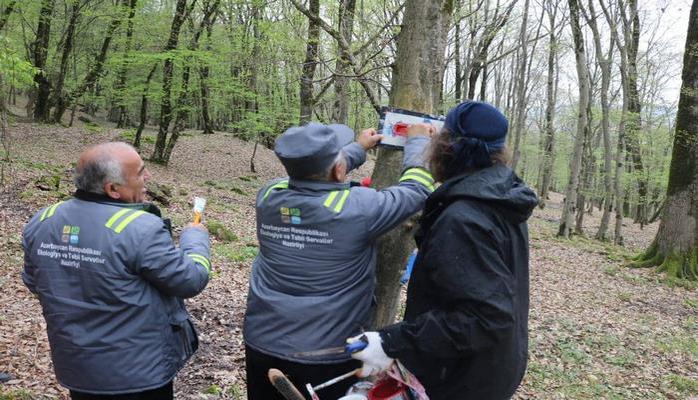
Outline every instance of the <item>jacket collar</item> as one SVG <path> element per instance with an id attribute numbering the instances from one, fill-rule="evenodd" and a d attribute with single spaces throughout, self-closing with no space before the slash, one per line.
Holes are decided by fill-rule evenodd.
<path id="1" fill-rule="evenodd" d="M 298 180 L 290 177 L 289 182 L 289 188 L 301 190 L 320 191 L 327 191 L 347 189 L 350 187 L 350 183 L 344 183 L 324 181 Z"/>
<path id="2" fill-rule="evenodd" d="M 161 210 L 152 203 L 147 202 L 137 203 L 129 203 L 122 200 L 112 198 L 104 194 L 93 193 L 78 189 L 74 194 L 75 198 L 80 200 L 121 207 L 142 210 L 162 218 Z"/>

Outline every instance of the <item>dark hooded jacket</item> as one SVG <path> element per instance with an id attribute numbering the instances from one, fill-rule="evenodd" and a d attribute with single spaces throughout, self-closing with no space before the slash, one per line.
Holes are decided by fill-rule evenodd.
<path id="1" fill-rule="evenodd" d="M 497 400 L 510 398 L 520 383 L 526 369 L 528 339 L 529 281 L 529 251 L 527 221 L 537 202 L 536 195 L 508 167 L 497 165 L 468 175 L 457 176 L 447 181 L 430 196 L 427 202 L 416 238 L 419 251 L 409 284 L 404 321 L 381 330 L 384 350 L 388 356 L 399 359 L 421 382 L 432 400 L 451 399 Z"/>

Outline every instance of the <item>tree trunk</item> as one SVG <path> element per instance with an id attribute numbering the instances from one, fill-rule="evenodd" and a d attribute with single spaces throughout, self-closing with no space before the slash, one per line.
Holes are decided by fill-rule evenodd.
<path id="1" fill-rule="evenodd" d="M 104 37 L 100 51 L 95 60 L 94 64 L 88 72 L 82 84 L 79 86 L 65 98 L 61 96 L 54 109 L 53 122 L 59 123 L 61 121 L 63 114 L 68 107 L 85 93 L 90 90 L 93 90 L 102 72 L 103 67 L 106 60 L 111 41 L 117 28 L 118 28 L 121 22 L 121 9 L 119 9 L 116 17 L 113 18 Z M 122 0 L 121 7 L 126 7 L 129 0 Z"/>
<path id="2" fill-rule="evenodd" d="M 34 81 L 37 86 L 34 104 L 34 120 L 41 122 L 48 122 L 50 115 L 50 106 L 49 102 L 50 90 L 50 83 L 47 78 L 45 70 L 48 52 L 48 48 L 52 16 L 55 4 L 55 0 L 43 0 L 41 6 L 36 34 L 36 38 L 32 45 L 32 54 L 34 67 L 40 70 L 34 77 Z"/>
<path id="3" fill-rule="evenodd" d="M 66 31 L 65 38 L 61 60 L 59 75 L 56 79 L 53 92 L 53 100 L 49 103 L 59 107 L 63 107 L 63 88 L 65 79 L 68 69 L 68 64 L 70 60 L 70 55 L 72 51 L 75 31 L 78 20 L 80 16 L 80 0 L 73 0 L 70 19 Z"/>
<path id="4" fill-rule="evenodd" d="M 430 113 L 434 108 L 434 92 L 441 88 L 433 83 L 434 74 L 439 73 L 440 65 L 434 66 L 433 56 L 445 50 L 446 41 L 434 41 L 434 37 L 441 37 L 444 25 L 449 23 L 453 5 L 451 0 L 408 0 L 405 7 L 402 29 L 397 40 L 395 67 L 390 96 L 390 104 L 395 107 Z M 411 237 L 411 229 L 414 223 L 408 222 L 387 234 L 379 240 L 376 295 L 378 303 L 375 321 L 376 326 L 383 326 L 393 322 L 397 311 L 400 271 L 414 247 Z M 377 160 L 373 175 L 373 181 L 377 187 L 386 187 L 396 183 L 401 172 L 403 152 L 382 146 Z"/>
<path id="5" fill-rule="evenodd" d="M 3 12 L 0 16 L 0 30 L 1 32 L 3 28 L 7 22 L 10 16 L 14 9 L 15 3 L 16 5 L 16 0 L 12 0 L 6 5 L 5 9 Z"/>
<path id="6" fill-rule="evenodd" d="M 189 111 L 191 107 L 191 94 L 189 90 L 189 83 L 191 72 L 191 68 L 188 62 L 185 62 L 182 74 L 182 85 L 181 92 L 176 105 L 176 116 L 170 136 L 165 149 L 163 163 L 167 165 L 180 134 L 184 129 L 189 116 Z M 216 0 L 211 5 L 207 0 L 204 4 L 204 13 L 202 20 L 191 39 L 188 49 L 188 51 L 197 51 L 200 37 L 203 31 L 211 23 L 220 3 L 220 0 Z"/>
<path id="7" fill-rule="evenodd" d="M 210 73 L 210 67 L 206 64 L 201 67 L 199 73 L 200 79 L 201 101 L 202 132 L 202 134 L 213 134 L 214 132 L 213 124 L 210 117 L 209 108 L 209 102 L 210 90 L 208 84 L 208 80 Z M 210 18 L 208 25 L 206 27 L 207 36 L 206 49 L 210 51 L 211 49 L 211 41 L 214 18 Z"/>
<path id="8" fill-rule="evenodd" d="M 516 84 L 516 102 L 514 128 L 513 136 L 514 140 L 513 153 L 513 158 L 511 167 L 515 172 L 520 156 L 520 145 L 525 123 L 525 115 L 527 107 L 526 94 L 526 76 L 528 61 L 528 49 L 527 40 L 528 36 L 527 29 L 527 25 L 529 10 L 529 0 L 526 0 L 524 4 L 524 10 L 519 39 L 519 45 L 520 51 L 518 73 Z"/>
<path id="9" fill-rule="evenodd" d="M 698 0 L 694 0 L 690 12 L 688 32 L 684 56 L 682 79 L 683 80 L 678 109 L 666 201 L 663 209 L 661 223 L 654 242 L 631 266 L 659 266 L 659 270 L 666 272 L 669 276 L 694 280 L 698 280 L 698 224 L 696 219 L 698 215 L 698 165 L 695 161 L 695 156 L 698 152 L 698 54 L 694 51 L 698 46 Z"/>
<path id="10" fill-rule="evenodd" d="M 115 86 L 115 90 L 117 93 L 117 98 L 119 110 L 118 115 L 117 128 L 125 128 L 127 125 L 129 120 L 128 115 L 128 110 L 125 103 L 125 93 L 128 64 L 128 60 L 131 56 L 130 54 L 132 45 L 133 29 L 133 20 L 135 15 L 137 0 L 129 0 L 129 13 L 127 21 L 126 42 L 124 52 L 124 58 L 119 67 L 117 82 Z"/>
<path id="11" fill-rule="evenodd" d="M 546 92 L 545 127 L 545 139 L 543 147 L 542 168 L 541 178 L 538 189 L 540 195 L 539 200 L 539 206 L 543 208 L 547 199 L 552 177 L 555 155 L 554 151 L 555 147 L 555 138 L 554 115 L 556 104 L 559 69 L 556 69 L 557 63 L 558 46 L 555 22 L 558 8 L 552 5 L 555 0 L 546 3 L 546 10 L 550 24 L 548 58 L 548 71 L 546 83 Z"/>
<path id="12" fill-rule="evenodd" d="M 174 66 L 172 58 L 168 56 L 164 61 L 163 66 L 163 83 L 161 108 L 158 133 L 153 153 L 151 157 L 152 162 L 165 163 L 165 151 L 168 132 L 172 117 L 171 90 Z M 186 0 L 177 0 L 176 11 L 171 26 L 169 39 L 163 51 L 165 54 L 176 49 L 178 44 L 180 29 L 186 18 L 187 11 Z"/>
<path id="13" fill-rule="evenodd" d="M 133 145 L 135 148 L 140 149 L 141 143 L 141 138 L 147 119 L 148 97 L 149 86 L 158 64 L 154 64 L 149 73 L 145 82 L 141 102 L 140 112 L 139 125 L 135 134 Z"/>
<path id="14" fill-rule="evenodd" d="M 306 50 L 305 59 L 303 64 L 302 73 L 300 80 L 300 124 L 303 125 L 309 122 L 312 118 L 314 102 L 313 93 L 313 81 L 317 62 L 319 45 L 320 27 L 317 22 L 309 18 Z M 314 15 L 319 15 L 320 5 L 318 0 L 309 0 L 309 12 Z"/>
<path id="15" fill-rule="evenodd" d="M 570 165 L 570 175 L 567 188 L 565 193 L 565 197 L 558 235 L 563 237 L 568 238 L 573 228 L 574 219 L 577 209 L 577 196 L 579 188 L 579 183 L 583 146 L 588 126 L 587 106 L 589 102 L 589 92 L 590 80 L 587 67 L 584 39 L 579 21 L 579 6 L 577 0 L 568 0 L 570 11 L 570 24 L 573 32 L 576 66 L 579 84 L 579 97 L 577 130 L 573 154 Z"/>
<path id="16" fill-rule="evenodd" d="M 336 76 L 334 79 L 335 97 L 332 120 L 334 123 L 348 124 L 349 96 L 349 79 L 345 76 L 349 70 L 349 62 L 340 50 L 340 55 L 337 59 L 335 68 Z M 356 0 L 340 0 L 340 7 L 338 20 L 339 32 L 349 46 L 351 46 L 352 40 L 353 29 Z"/>
<path id="17" fill-rule="evenodd" d="M 454 13 L 456 17 L 455 23 L 454 42 L 454 54 L 455 70 L 454 75 L 455 83 L 454 81 L 455 91 L 455 102 L 458 103 L 462 102 L 462 73 L 461 46 L 461 0 L 455 0 L 455 11 Z"/>
<path id="18" fill-rule="evenodd" d="M 602 116 L 601 123 L 601 131 L 603 139 L 604 151 L 604 170 L 603 174 L 604 180 L 604 208 L 599 228 L 595 236 L 596 240 L 606 240 L 606 237 L 613 205 L 613 186 L 612 171 L 613 167 L 610 128 L 610 103 L 608 95 L 611 79 L 611 69 L 614 43 L 611 41 L 607 55 L 604 56 L 599 28 L 596 20 L 597 16 L 592 0 L 588 0 L 589 12 L 589 17 L 587 21 L 592 30 L 595 46 L 595 52 L 598 64 L 601 71 L 601 85 L 600 96 Z"/>

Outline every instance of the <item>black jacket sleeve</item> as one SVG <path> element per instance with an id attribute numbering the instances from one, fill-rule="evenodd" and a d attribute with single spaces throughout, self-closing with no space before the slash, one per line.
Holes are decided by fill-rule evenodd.
<path id="1" fill-rule="evenodd" d="M 515 328 L 514 278 L 504 261 L 498 243 L 504 238 L 498 237 L 494 224 L 481 217 L 463 217 L 462 213 L 455 215 L 446 212 L 433 225 L 424 247 L 423 261 L 419 267 L 427 269 L 428 286 L 435 289 L 431 295 L 438 296 L 440 307 L 428 310 L 409 321 L 399 323 L 380 330 L 386 354 L 399 359 L 401 355 L 417 352 L 439 358 L 456 358 L 488 349 L 511 334 Z"/>

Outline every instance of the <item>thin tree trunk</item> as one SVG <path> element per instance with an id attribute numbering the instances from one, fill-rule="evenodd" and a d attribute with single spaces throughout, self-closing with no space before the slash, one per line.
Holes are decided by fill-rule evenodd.
<path id="1" fill-rule="evenodd" d="M 118 10 L 117 16 L 113 18 L 104 37 L 100 51 L 95 60 L 94 64 L 87 74 L 82 84 L 79 86 L 65 98 L 61 96 L 61 100 L 58 101 L 54 110 L 53 122 L 59 123 L 66 109 L 86 92 L 94 89 L 102 71 L 114 33 L 121 23 L 122 15 L 121 9 Z M 121 6 L 126 7 L 129 0 L 122 0 Z"/>
<path id="2" fill-rule="evenodd" d="M 529 0 L 526 0 L 524 4 L 524 11 L 519 40 L 520 51 L 518 75 L 516 82 L 517 90 L 516 96 L 517 100 L 515 113 L 516 117 L 513 135 L 514 139 L 512 167 L 515 172 L 520 156 L 520 148 L 521 138 L 525 123 L 525 114 L 527 106 L 526 95 L 526 76 L 528 60 L 528 49 L 527 40 L 528 36 L 527 29 L 527 25 L 529 10 Z"/>
<path id="3" fill-rule="evenodd" d="M 214 130 L 209 111 L 209 103 L 210 89 L 208 85 L 208 80 L 210 73 L 210 68 L 208 63 L 200 68 L 200 81 L 201 99 L 202 133 L 205 134 L 213 134 Z M 213 25 L 215 18 L 211 18 L 206 28 L 207 34 L 206 48 L 209 52 L 211 49 L 211 41 Z M 258 25 L 254 28 L 258 31 Z"/>
<path id="4" fill-rule="evenodd" d="M 309 18 L 305 60 L 304 60 L 300 82 L 300 125 L 305 124 L 311 120 L 313 112 L 314 101 L 313 92 L 313 83 L 315 71 L 317 65 L 320 31 L 320 27 L 317 22 Z M 320 5 L 319 0 L 309 0 L 309 12 L 314 15 L 319 15 Z"/>
<path id="5" fill-rule="evenodd" d="M 344 55 L 340 55 L 337 59 L 335 70 L 337 75 L 334 79 L 335 97 L 332 120 L 334 122 L 344 124 L 348 124 L 349 96 L 349 79 L 345 76 L 350 68 L 349 62 Z M 354 17 L 356 5 L 356 0 L 340 0 L 340 8 L 338 20 L 339 32 L 349 46 L 351 46 L 352 40 Z"/>
<path id="6" fill-rule="evenodd" d="M 37 28 L 36 38 L 32 45 L 33 66 L 40 70 L 34 77 L 34 81 L 37 86 L 34 104 L 34 120 L 41 122 L 48 122 L 50 115 L 50 106 L 49 99 L 51 86 L 45 70 L 48 52 L 48 48 L 52 16 L 55 4 L 55 0 L 43 0 L 39 15 L 39 22 Z"/>
<path id="7" fill-rule="evenodd" d="M 455 9 L 454 13 L 456 17 L 455 23 L 454 42 L 455 79 L 455 102 L 459 104 L 462 100 L 462 84 L 463 80 L 462 75 L 461 44 L 461 0 L 455 0 Z"/>
<path id="8" fill-rule="evenodd" d="M 158 133 L 153 153 L 151 157 L 152 161 L 160 163 L 166 163 L 165 152 L 169 128 L 172 118 L 171 90 L 174 65 L 172 58 L 168 56 L 164 61 L 163 66 L 163 83 L 161 108 Z M 177 4 L 175 14 L 171 26 L 169 39 L 163 51 L 167 53 L 176 49 L 178 44 L 180 29 L 186 18 L 187 14 L 186 0 L 177 0 Z"/>
<path id="9" fill-rule="evenodd" d="M 66 32 L 62 55 L 61 59 L 60 70 L 55 82 L 53 93 L 53 99 L 49 104 L 57 105 L 55 107 L 62 107 L 63 97 L 64 99 L 63 89 L 65 78 L 68 71 L 70 57 L 73 47 L 74 35 L 76 28 L 77 22 L 80 16 L 80 0 L 73 0 L 71 8 L 71 15 Z"/>
<path id="10" fill-rule="evenodd" d="M 573 34 L 577 72 L 579 84 L 579 99 L 577 129 L 573 154 L 570 166 L 570 175 L 568 185 L 565 193 L 565 197 L 558 235 L 563 237 L 568 238 L 573 228 L 574 219 L 577 209 L 577 196 L 579 188 L 579 183 L 582 153 L 588 125 L 587 106 L 589 102 L 589 81 L 584 40 L 579 21 L 579 6 L 577 0 L 568 0 L 570 11 L 570 22 Z"/>
<path id="11" fill-rule="evenodd" d="M 548 71 L 546 83 L 546 93 L 545 128 L 545 141 L 543 147 L 543 157 L 541 179 L 538 189 L 540 194 L 540 207 L 543 208 L 547 199 L 552 177 L 555 154 L 555 138 L 554 115 L 556 104 L 556 97 L 559 69 L 556 69 L 557 63 L 558 46 L 555 22 L 558 10 L 557 6 L 552 6 L 553 1 L 546 3 L 546 10 L 550 24 L 548 58 Z"/>
<path id="12" fill-rule="evenodd" d="M 128 64 L 128 60 L 131 56 L 130 54 L 132 45 L 133 29 L 133 20 L 135 15 L 137 0 L 129 0 L 129 13 L 127 21 L 126 42 L 124 52 L 124 58 L 119 67 L 117 82 L 115 86 L 119 104 L 119 112 L 117 124 L 117 128 L 125 128 L 127 125 L 129 120 L 128 115 L 128 109 L 125 103 L 125 93 Z"/>
<path id="13" fill-rule="evenodd" d="M 14 9 L 14 7 L 17 1 L 16 0 L 12 0 L 6 5 L 5 9 L 1 15 L 0 16 L 0 31 L 2 31 L 10 16 Z"/>
<path id="14" fill-rule="evenodd" d="M 170 136 L 165 149 L 163 163 L 167 165 L 180 134 L 184 130 L 189 114 L 189 110 L 191 107 L 191 94 L 189 91 L 189 84 L 191 69 L 189 63 L 185 63 L 182 74 L 182 86 L 181 93 L 177 101 L 176 107 L 177 113 Z M 193 51 L 197 50 L 200 37 L 204 29 L 206 29 L 220 5 L 220 0 L 216 0 L 211 5 L 207 0 L 204 4 L 204 14 L 201 21 L 190 42 L 188 50 Z"/>
<path id="15" fill-rule="evenodd" d="M 613 207 L 613 197 L 614 189 L 612 175 L 612 171 L 613 167 L 610 128 L 610 103 L 608 95 L 611 79 L 611 71 L 613 51 L 614 44 L 612 39 L 609 47 L 608 54 L 604 55 L 601 41 L 601 37 L 597 22 L 597 15 L 592 0 L 588 0 L 589 14 L 587 21 L 592 30 L 595 46 L 595 52 L 598 64 L 601 71 L 601 85 L 600 96 L 602 116 L 601 123 L 601 131 L 603 139 L 604 151 L 604 170 L 603 174 L 604 180 L 604 205 L 603 212 L 599 228 L 595 236 L 596 240 L 606 240 L 610 217 Z"/>
<path id="16" fill-rule="evenodd" d="M 145 82 L 141 101 L 140 112 L 139 125 L 135 134 L 133 145 L 135 148 L 140 149 L 141 143 L 141 138 L 146 122 L 147 118 L 148 98 L 149 86 L 152 79 L 156 71 L 158 64 L 154 64 L 149 73 Z"/>

